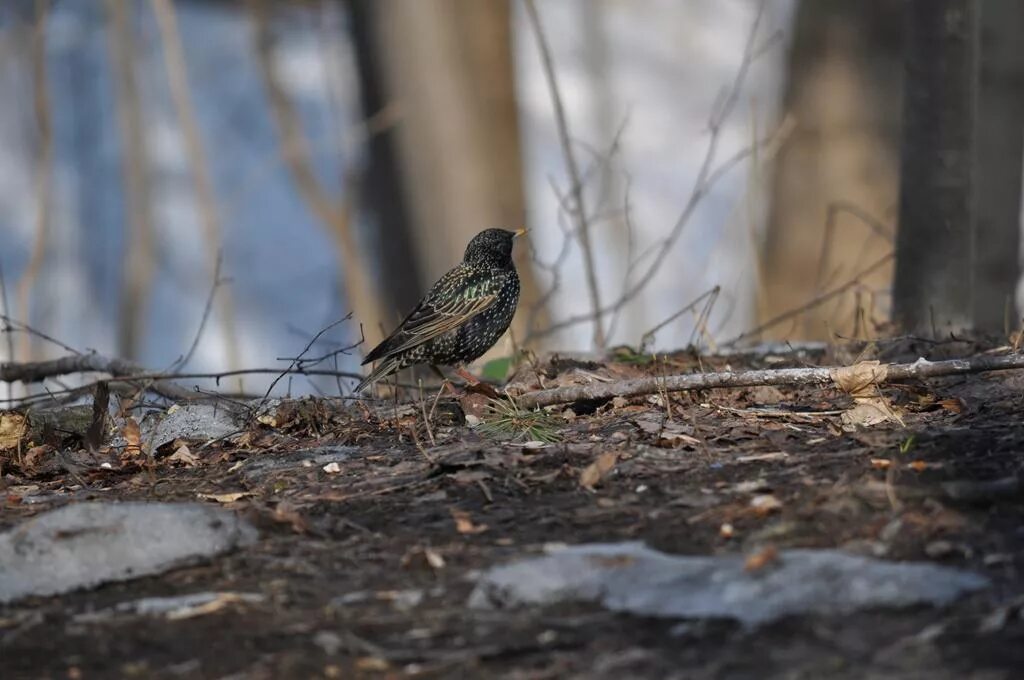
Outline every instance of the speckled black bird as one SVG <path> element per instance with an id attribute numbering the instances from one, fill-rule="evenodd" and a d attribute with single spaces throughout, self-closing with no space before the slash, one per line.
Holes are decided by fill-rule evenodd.
<path id="1" fill-rule="evenodd" d="M 517 307 L 520 291 L 520 282 L 512 259 L 513 239 L 527 231 L 522 229 L 515 232 L 499 229 L 487 229 L 476 235 L 467 246 L 462 262 L 442 276 L 393 333 L 369 352 L 362 363 L 379 362 L 373 370 L 356 388 L 357 392 L 387 376 L 414 364 L 447 365 L 462 365 L 477 359 L 493 346 L 509 327 Z"/>

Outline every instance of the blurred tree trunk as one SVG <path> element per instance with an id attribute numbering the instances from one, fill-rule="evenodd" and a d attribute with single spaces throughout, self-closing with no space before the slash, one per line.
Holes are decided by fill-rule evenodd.
<path id="1" fill-rule="evenodd" d="M 396 319 L 413 307 L 420 297 L 420 267 L 415 256 L 415 245 L 412 241 L 412 223 L 402 175 L 399 168 L 397 131 L 392 127 L 367 137 L 366 164 L 362 172 L 357 201 L 358 209 L 377 247 L 381 284 L 378 289 L 387 300 L 380 306 Z M 375 30 L 377 7 L 368 0 L 348 0 L 347 6 L 350 16 L 363 116 L 370 120 L 390 105 L 389 96 L 385 88 L 382 58 L 388 47 Z M 391 323 L 383 323 L 387 328 L 364 328 L 367 338 L 367 349 L 374 346 L 390 329 Z"/>
<path id="2" fill-rule="evenodd" d="M 844 284 L 891 252 L 891 231 L 898 194 L 899 97 L 901 85 L 900 53 L 903 4 L 901 0 L 850 2 L 846 0 L 803 0 L 797 9 L 783 114 L 795 121 L 795 128 L 775 161 L 771 206 L 763 255 L 763 282 L 758 301 L 761 322 L 802 306 L 828 290 Z M 793 324 L 776 326 L 768 332 L 774 338 L 827 339 L 833 331 L 845 335 L 862 334 L 867 318 L 888 318 L 888 309 L 880 306 L 874 292 L 886 289 L 891 281 L 891 265 L 883 265 L 861 279 L 861 285 L 824 305 L 817 306 L 796 318 Z"/>
<path id="3" fill-rule="evenodd" d="M 1018 0 L 985 0 L 980 5 L 980 50 L 977 116 L 975 128 L 975 142 L 977 158 L 974 192 L 976 210 L 974 242 L 975 246 L 973 320 L 977 330 L 1001 332 L 1018 328 L 1020 319 L 1013 301 L 1019 278 L 1021 192 L 1024 143 L 1024 53 L 1019 44 L 1024 31 L 1024 4 Z"/>
<path id="4" fill-rule="evenodd" d="M 894 321 L 907 332 L 944 334 L 972 327 L 972 234 L 974 223 L 973 179 L 975 106 L 977 91 L 978 3 L 974 0 L 911 0 L 908 4 L 907 29 L 900 214 L 894 287 Z"/>
<path id="5" fill-rule="evenodd" d="M 395 104 L 399 121 L 393 139 L 399 177 L 366 177 L 368 192 L 387 190 L 387 200 L 406 199 L 412 228 L 393 222 L 381 224 L 382 243 L 408 238 L 414 246 L 416 269 L 410 269 L 412 259 L 384 254 L 387 272 L 416 272 L 421 291 L 459 259 L 465 246 L 475 233 L 490 226 L 519 227 L 525 218 L 519 138 L 513 74 L 509 1 L 505 0 L 351 0 L 358 56 L 368 77 L 376 73 L 378 82 L 363 82 L 367 109 Z M 517 249 L 517 262 L 523 283 L 522 309 L 530 308 L 538 294 L 527 247 Z M 523 337 L 524 314 L 512 325 L 517 337 Z"/>
<path id="6" fill-rule="evenodd" d="M 127 238 L 122 270 L 121 300 L 118 318 L 118 354 L 127 359 L 138 359 L 146 307 L 152 285 L 155 264 L 153 251 L 154 231 L 152 216 L 148 153 L 144 131 L 142 108 L 134 69 L 137 61 L 132 15 L 135 5 L 121 0 L 107 0 L 106 7 L 110 21 L 108 29 L 111 60 L 116 82 L 116 94 L 126 211 Z"/>

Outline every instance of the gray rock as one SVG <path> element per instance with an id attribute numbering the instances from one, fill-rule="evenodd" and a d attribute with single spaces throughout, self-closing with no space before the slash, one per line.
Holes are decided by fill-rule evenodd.
<path id="1" fill-rule="evenodd" d="M 77 503 L 41 514 L 0 535 L 0 604 L 33 595 L 52 595 L 106 583 L 160 573 L 179 566 L 196 562 L 255 542 L 258 534 L 254 528 L 231 512 L 219 508 L 189 503 Z"/>
<path id="2" fill-rule="evenodd" d="M 155 413 L 147 415 L 141 424 L 141 438 L 148 450 L 154 450 L 167 443 L 179 439 L 194 441 L 207 441 L 228 436 L 237 432 L 241 429 L 237 413 L 222 404 L 206 403 L 205 402 L 174 405 L 167 413 Z"/>
<path id="3" fill-rule="evenodd" d="M 669 618 L 730 618 L 752 628 L 794 614 L 838 615 L 875 607 L 897 608 L 923 604 L 943 606 L 965 593 L 989 586 L 988 579 L 973 573 L 925 563 L 894 563 L 832 550 L 792 550 L 780 552 L 777 558 L 759 569 L 748 571 L 742 555 L 710 556 L 675 556 L 652 550 L 637 542 L 614 544 L 591 544 L 560 548 L 547 555 L 493 568 L 481 576 L 470 598 L 470 607 L 485 608 L 551 604 L 567 601 L 593 601 L 613 611 Z"/>

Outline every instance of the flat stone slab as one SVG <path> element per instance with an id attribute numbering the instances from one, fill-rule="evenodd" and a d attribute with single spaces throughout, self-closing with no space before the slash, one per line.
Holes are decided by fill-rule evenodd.
<path id="1" fill-rule="evenodd" d="M 190 503 L 117 503 L 90 502 L 71 504 L 39 515 L 0 535 L 0 603 L 12 602 L 25 597 L 53 595 L 158 573 L 218 555 L 255 542 L 258 537 L 256 529 L 232 512 L 212 506 Z"/>
<path id="2" fill-rule="evenodd" d="M 987 578 L 970 572 L 927 563 L 890 562 L 831 550 L 787 550 L 755 569 L 750 569 L 743 555 L 707 556 L 680 556 L 661 553 L 635 541 L 615 544 L 588 544 L 554 549 L 547 555 L 492 568 L 480 577 L 468 603 L 475 608 L 494 608 L 552 604 L 569 601 L 594 601 L 613 611 L 668 618 L 732 618 L 751 628 L 788 616 L 804 614 L 840 615 L 871 608 L 899 608 L 917 605 L 944 606 L 964 594 L 989 586 Z"/>

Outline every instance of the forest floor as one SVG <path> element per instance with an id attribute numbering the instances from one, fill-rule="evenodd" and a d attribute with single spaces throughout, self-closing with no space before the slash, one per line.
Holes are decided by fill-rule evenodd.
<path id="1" fill-rule="evenodd" d="M 256 525 L 260 540 L 231 553 L 155 575 L 51 597 L 31 597 L 0 607 L 0 676 L 70 678 L 502 677 L 513 678 L 1013 678 L 1024 668 L 1024 426 L 1024 371 L 1002 371 L 888 386 L 881 390 L 896 419 L 864 427 L 842 426 L 851 398 L 835 388 L 757 387 L 655 395 L 555 407 L 545 421 L 514 415 L 509 427 L 535 427 L 513 442 L 465 425 L 453 399 L 442 399 L 428 428 L 421 413 L 432 408 L 432 396 L 412 409 L 325 399 L 277 404 L 276 416 L 213 444 L 175 441 L 147 459 L 114 446 L 61 466 L 0 453 L 0 532 L 61 505 L 100 500 L 186 501 L 220 505 Z M 886 560 L 935 562 L 985 575 L 992 584 L 945 607 L 877 608 L 840 615 L 792 615 L 751 629 L 727 619 L 660 618 L 613 612 L 592 601 L 494 609 L 467 606 L 476 580 L 488 568 L 541 554 L 553 544 L 640 541 L 662 552 L 685 555 L 745 555 L 751 570 L 766 569 L 789 548 L 833 548 Z M 968 356 L 986 350 L 972 343 L 905 340 L 876 345 L 698 358 L 688 353 L 651 358 L 626 354 L 599 363 L 552 358 L 539 368 L 548 384 L 615 380 L 655 373 L 848 364 L 865 356 L 888 362 Z M 140 612 L 116 606 L 145 598 L 203 592 L 223 594 L 182 616 Z M 481 405 L 476 395 L 466 399 L 470 412 Z"/>

